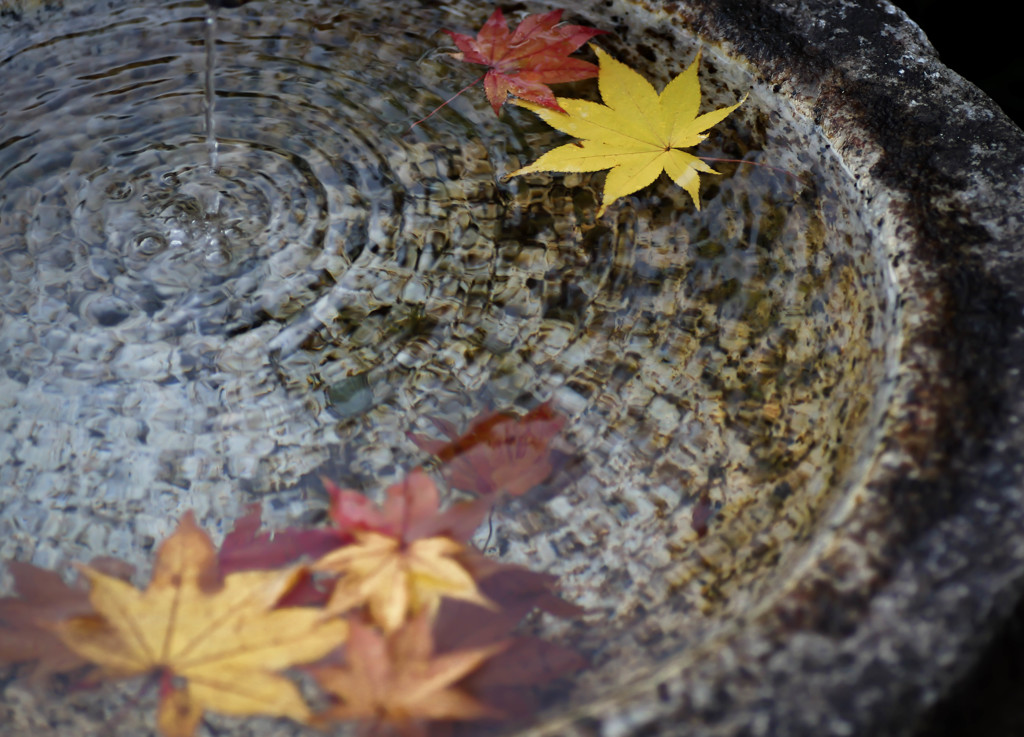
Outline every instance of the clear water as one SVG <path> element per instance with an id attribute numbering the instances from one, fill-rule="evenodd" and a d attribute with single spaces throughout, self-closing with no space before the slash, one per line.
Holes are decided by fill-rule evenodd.
<path id="1" fill-rule="evenodd" d="M 491 408 L 524 410 L 549 399 L 570 420 L 560 449 L 575 460 L 564 474 L 498 516 L 490 554 L 560 575 L 566 597 L 590 609 L 585 621 L 542 626 L 586 651 L 596 663 L 571 697 L 580 700 L 688 647 L 756 598 L 802 550 L 824 508 L 849 482 L 871 421 L 885 401 L 881 384 L 890 307 L 871 243 L 856 214 L 856 195 L 821 139 L 736 68 L 707 52 L 703 78 L 709 107 L 729 104 L 754 85 L 749 102 L 710 136 L 700 153 L 771 163 L 795 174 L 718 163 L 723 176 L 707 178 L 700 212 L 665 178 L 593 220 L 604 174 L 501 179 L 564 138 L 520 109 L 494 116 L 481 90 L 470 90 L 410 133 L 407 129 L 480 73 L 447 57 L 442 27 L 472 33 L 487 16 L 478 3 L 285 2 L 250 5 L 213 16 L 196 2 L 96 9 L 68 1 L 63 14 L 7 17 L 0 35 L 0 69 L 8 81 L 0 126 L 0 556 L 56 566 L 106 553 L 146 566 L 150 550 L 188 507 L 216 534 L 253 497 L 265 500 L 273 525 L 315 518 L 322 506 L 318 473 L 373 493 L 428 459 L 404 435 L 432 431 L 429 416 L 461 424 Z M 601 45 L 662 85 L 687 65 L 697 47 L 647 34 L 642 15 L 614 3 L 580 12 L 573 21 L 617 30 Z M 588 82 L 560 88 L 561 94 L 594 95 Z M 710 513 L 705 536 L 693 517 Z"/>
<path id="2" fill-rule="evenodd" d="M 205 92 L 205 125 L 207 146 L 209 153 L 209 161 L 211 172 L 215 172 L 218 166 L 218 145 L 216 137 L 216 120 L 215 116 L 216 96 L 216 45 L 217 33 L 216 18 L 217 12 L 216 8 L 209 8 L 206 19 L 204 84 Z"/>

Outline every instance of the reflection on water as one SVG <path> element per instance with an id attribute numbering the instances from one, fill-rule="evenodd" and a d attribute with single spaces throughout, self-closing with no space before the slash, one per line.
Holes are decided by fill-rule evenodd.
<path id="1" fill-rule="evenodd" d="M 594 657 L 597 668 L 582 680 L 584 692 L 680 650 L 735 600 L 750 601 L 783 555 L 792 560 L 833 490 L 842 488 L 876 407 L 888 310 L 882 279 L 844 177 L 825 147 L 755 86 L 749 102 L 713 133 L 700 152 L 787 167 L 796 177 L 753 166 L 716 165 L 726 175 L 707 178 L 701 213 L 666 178 L 594 220 L 604 175 L 533 176 L 504 184 L 502 176 L 564 139 L 523 110 L 507 109 L 496 119 L 481 91 L 463 95 L 407 135 L 404 131 L 477 74 L 445 56 L 442 28 L 472 32 L 487 15 L 474 3 L 309 2 L 249 4 L 211 20 L 198 2 L 116 8 L 46 24 L 14 19 L 0 41 L 0 68 L 15 87 L 0 113 L 0 556 L 51 566 L 105 552 L 138 562 L 187 507 L 215 532 L 256 494 L 269 496 L 272 522 L 309 515 L 318 498 L 317 472 L 374 492 L 428 458 L 405 435 L 432 431 L 431 416 L 461 425 L 487 408 L 528 410 L 549 399 L 570 421 L 562 438 L 578 462 L 548 489 L 516 503 L 497 518 L 490 552 L 562 576 L 566 597 L 590 609 L 587 622 L 556 625 Z M 600 43 L 662 85 L 689 62 L 695 49 L 659 42 L 602 5 L 566 20 L 617 30 Z M 710 54 L 703 82 L 709 110 L 735 98 L 751 81 Z M 216 104 L 204 102 L 206 28 L 217 30 Z M 215 111 L 216 140 L 208 139 L 204 111 Z M 559 89 L 562 94 L 592 95 L 582 83 Z"/>

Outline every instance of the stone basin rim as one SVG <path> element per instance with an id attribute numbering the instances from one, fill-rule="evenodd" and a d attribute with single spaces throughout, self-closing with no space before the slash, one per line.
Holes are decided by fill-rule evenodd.
<path id="1" fill-rule="evenodd" d="M 798 578 L 726 634 L 629 690 L 562 722 L 532 730 L 530 734 L 616 735 L 685 734 L 896 735 L 911 733 L 925 712 L 964 675 L 1024 591 L 1024 493 L 1024 470 L 1013 452 L 1024 440 L 1018 417 L 1024 409 L 1024 384 L 1017 369 L 1024 355 L 1021 336 L 1024 223 L 1024 134 L 981 91 L 941 64 L 921 30 L 886 0 L 855 3 L 820 0 L 638 0 L 632 4 L 689 30 L 727 55 L 748 65 L 755 79 L 770 87 L 820 128 L 856 181 L 868 221 L 882 246 L 900 302 L 898 372 L 881 442 L 855 495 L 829 521 L 835 535 Z"/>

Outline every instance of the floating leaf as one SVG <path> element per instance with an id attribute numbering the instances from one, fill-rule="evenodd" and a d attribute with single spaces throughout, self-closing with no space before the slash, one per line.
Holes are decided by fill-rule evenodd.
<path id="1" fill-rule="evenodd" d="M 485 93 L 496 115 L 509 95 L 556 110 L 561 110 L 548 84 L 577 81 L 597 76 L 598 68 L 592 63 L 569 56 L 587 41 L 605 31 L 577 25 L 559 24 L 563 10 L 526 16 L 511 35 L 501 10 L 497 7 L 475 38 L 446 30 L 462 53 L 454 56 L 464 61 L 489 67 L 484 79 Z"/>
<path id="2" fill-rule="evenodd" d="M 553 127 L 583 140 L 561 146 L 543 154 L 536 162 L 510 173 L 509 177 L 543 171 L 566 172 L 588 172 L 609 169 L 598 217 L 616 200 L 650 185 L 664 171 L 691 196 L 695 206 L 699 210 L 699 172 L 717 173 L 701 159 L 682 150 L 696 145 L 707 137 L 705 131 L 722 120 L 744 101 L 699 116 L 700 88 L 697 74 L 700 53 L 686 70 L 671 81 L 659 95 L 652 85 L 636 71 L 596 48 L 599 61 L 599 86 L 604 105 L 585 100 L 558 98 L 565 113 L 528 102 L 518 102 Z"/>

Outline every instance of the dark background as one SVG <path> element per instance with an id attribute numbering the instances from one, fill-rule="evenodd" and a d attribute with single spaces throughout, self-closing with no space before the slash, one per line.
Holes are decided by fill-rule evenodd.
<path id="1" fill-rule="evenodd" d="M 948 0 L 894 0 L 925 32 L 944 64 L 981 88 L 1020 126 L 1024 128 L 1024 30 L 1007 16 L 1019 4 L 986 0 L 953 3 Z M 925 719 L 914 737 L 1024 737 L 1024 605 L 1023 601 L 991 644 L 984 648 L 966 680 L 937 705 Z"/>
<path id="2" fill-rule="evenodd" d="M 956 2 L 949 0 L 893 0 L 895 4 L 906 12 L 925 32 L 944 64 L 981 88 L 1020 126 L 1024 126 L 1024 28 L 1012 20 L 1012 9 L 1022 7 L 1018 2 L 999 2 L 995 0 L 972 0 Z"/>

